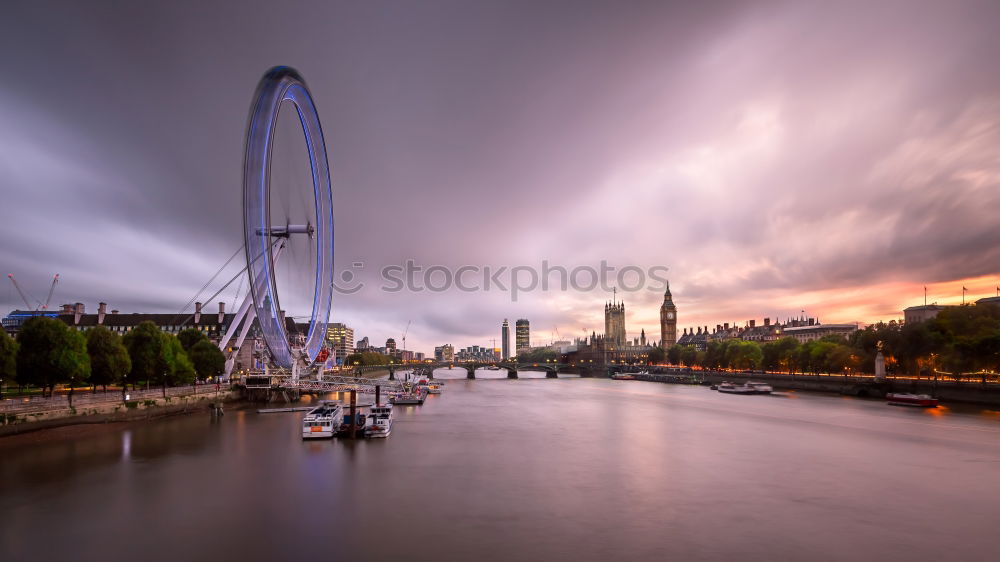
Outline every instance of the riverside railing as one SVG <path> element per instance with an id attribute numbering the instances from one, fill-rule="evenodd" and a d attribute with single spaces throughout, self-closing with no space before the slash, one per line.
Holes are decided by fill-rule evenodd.
<path id="1" fill-rule="evenodd" d="M 119 389 L 108 393 L 74 392 L 71 406 L 68 394 L 61 394 L 49 397 L 31 396 L 7 398 L 0 401 L 0 413 L 11 414 L 37 413 L 74 408 L 79 409 L 89 406 L 113 403 L 123 403 L 123 397 Z M 209 394 L 229 390 L 229 385 L 202 384 L 193 386 L 168 387 L 165 393 L 167 397 L 174 397 Z M 151 388 L 126 391 L 129 402 L 152 400 L 164 397 L 164 388 Z"/>

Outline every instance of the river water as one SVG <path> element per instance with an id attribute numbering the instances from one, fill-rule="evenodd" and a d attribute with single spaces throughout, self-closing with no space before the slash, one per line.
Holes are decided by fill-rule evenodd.
<path id="1" fill-rule="evenodd" d="M 1000 556 L 1000 413 L 980 409 L 928 411 L 887 406 L 880 401 L 798 393 L 764 396 L 723 395 L 703 387 L 579 378 L 465 381 L 463 371 L 437 374 L 452 377 L 441 396 L 430 396 L 423 406 L 397 407 L 389 440 L 302 442 L 298 414 L 258 414 L 252 409 L 232 411 L 216 422 L 206 413 L 131 424 L 57 430 L 0 439 L 0 560 L 267 560 L 845 560 L 989 560 Z"/>

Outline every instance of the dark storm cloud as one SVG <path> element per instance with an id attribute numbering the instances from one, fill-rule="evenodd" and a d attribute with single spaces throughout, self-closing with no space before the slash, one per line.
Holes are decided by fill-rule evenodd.
<path id="1" fill-rule="evenodd" d="M 375 287 L 381 267 L 414 258 L 423 263 L 515 265 L 550 259 L 570 267 L 609 262 L 668 266 L 685 319 L 718 314 L 740 318 L 797 309 L 810 292 L 908 279 L 917 283 L 996 274 L 1000 245 L 994 218 L 1000 214 L 1000 106 L 998 9 L 996 3 L 667 3 L 663 2 L 133 3 L 8 2 L 0 27 L 0 189 L 2 193 L 0 262 L 39 295 L 54 271 L 63 274 L 57 300 L 106 301 L 123 310 L 175 310 L 185 303 L 240 244 L 242 140 L 250 95 L 262 72 L 283 63 L 300 69 L 317 99 L 333 166 L 339 270 L 364 261 L 359 277 Z M 538 331 L 560 326 L 564 337 L 600 326 L 601 294 L 535 294 L 513 304 L 506 293 L 391 294 L 368 290 L 335 299 L 335 315 L 380 342 L 413 320 L 409 347 L 428 351 L 435 343 L 486 344 L 504 318 L 529 317 Z M 657 294 L 626 295 L 639 324 L 654 325 Z M 9 290 L 0 292 L 0 307 L 17 306 Z"/>

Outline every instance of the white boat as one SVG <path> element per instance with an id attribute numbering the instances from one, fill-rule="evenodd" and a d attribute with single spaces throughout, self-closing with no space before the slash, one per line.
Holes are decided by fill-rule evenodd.
<path id="1" fill-rule="evenodd" d="M 765 383 L 759 382 L 748 381 L 744 386 L 751 388 L 753 390 L 753 394 L 771 394 L 773 390 L 771 386 Z"/>
<path id="2" fill-rule="evenodd" d="M 729 382 L 724 382 L 719 384 L 717 389 L 719 392 L 733 394 L 742 394 L 747 395 L 755 393 L 754 389 L 749 387 L 746 385 L 739 385 Z"/>
<path id="3" fill-rule="evenodd" d="M 427 390 L 429 394 L 441 394 L 443 390 L 444 386 L 443 382 L 431 380 L 427 386 Z"/>
<path id="4" fill-rule="evenodd" d="M 339 431 L 343 416 L 343 410 L 342 406 L 339 402 L 329 401 L 321 401 L 318 406 L 307 412 L 303 419 L 302 428 L 302 439 L 331 438 Z"/>
<path id="5" fill-rule="evenodd" d="M 384 438 L 389 436 L 391 432 L 392 420 L 392 404 L 378 404 L 372 406 L 368 415 L 369 421 L 367 427 L 366 436 L 372 438 Z"/>

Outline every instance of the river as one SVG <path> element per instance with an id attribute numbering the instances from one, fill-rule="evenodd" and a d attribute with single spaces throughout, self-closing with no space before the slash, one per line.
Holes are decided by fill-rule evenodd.
<path id="1" fill-rule="evenodd" d="M 397 407 L 391 438 L 377 441 L 301 441 L 298 413 L 258 414 L 254 409 L 230 410 L 220 421 L 202 413 L 147 422 L 49 430 L 0 440 L 0 560 L 236 560 L 240 561 L 383 560 L 987 560 L 1000 553 L 1000 413 L 979 409 L 930 411 L 887 406 L 881 401 L 794 392 L 765 396 L 723 395 L 703 387 L 581 378 L 485 380 L 502 374 L 487 371 L 471 382 L 458 370 L 437 374 L 451 378 L 441 396 L 430 396 L 423 406 Z"/>

